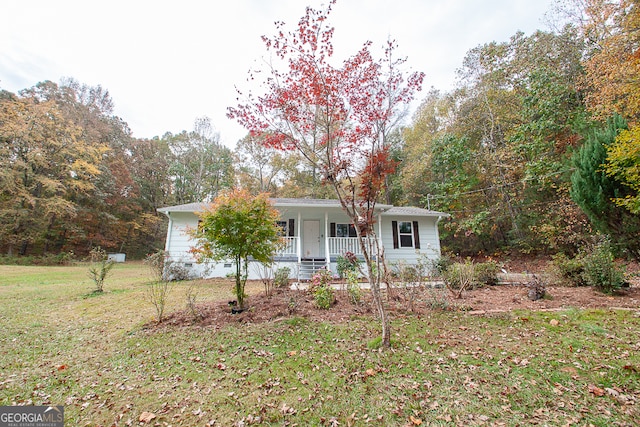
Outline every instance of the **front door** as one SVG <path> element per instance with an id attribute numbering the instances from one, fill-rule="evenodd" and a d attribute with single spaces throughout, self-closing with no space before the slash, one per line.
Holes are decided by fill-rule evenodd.
<path id="1" fill-rule="evenodd" d="M 302 258 L 320 258 L 320 221 L 316 220 L 303 220 L 303 239 Z"/>

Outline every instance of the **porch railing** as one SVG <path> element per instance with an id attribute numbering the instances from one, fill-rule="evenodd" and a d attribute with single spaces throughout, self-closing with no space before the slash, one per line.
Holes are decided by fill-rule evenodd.
<path id="1" fill-rule="evenodd" d="M 285 244 L 282 248 L 278 253 L 281 256 L 297 256 L 297 243 L 298 237 L 284 237 Z"/>
<path id="2" fill-rule="evenodd" d="M 334 257 L 334 256 L 343 255 L 347 252 L 351 252 L 358 256 L 362 254 L 357 237 L 331 237 L 328 239 L 329 247 L 329 256 Z M 287 257 L 297 257 L 298 243 L 298 237 L 285 237 L 284 239 L 285 243 L 278 253 L 278 256 Z M 323 257 L 326 255 L 322 254 L 320 255 Z"/>
<path id="3" fill-rule="evenodd" d="M 360 245 L 359 247 L 358 239 L 354 237 L 333 237 L 329 239 L 329 251 L 330 255 L 342 255 L 347 252 L 351 252 L 357 255 L 361 254 Z"/>

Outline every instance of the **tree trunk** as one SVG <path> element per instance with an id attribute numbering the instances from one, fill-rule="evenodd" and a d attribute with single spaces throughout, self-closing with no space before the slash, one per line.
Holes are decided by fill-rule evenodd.
<path id="1" fill-rule="evenodd" d="M 241 264 L 241 260 L 238 256 L 236 259 L 236 295 L 239 309 L 242 310 L 244 309 L 244 304 L 243 291 L 241 285 L 241 274 L 242 268 Z"/>
<path id="2" fill-rule="evenodd" d="M 380 284 L 381 268 L 387 269 L 386 267 L 378 265 L 375 272 L 373 262 L 371 255 L 374 247 L 378 248 L 377 240 L 375 233 L 366 235 L 362 235 L 357 231 L 360 242 L 361 249 L 367 266 L 370 287 L 373 295 L 373 299 L 381 322 L 381 344 L 383 348 L 390 348 L 390 326 L 388 316 L 381 293 Z M 371 239 L 375 239 L 373 245 Z"/>
<path id="3" fill-rule="evenodd" d="M 385 308 L 383 299 L 381 295 L 380 285 L 379 280 L 375 277 L 371 276 L 372 272 L 370 267 L 370 275 L 369 282 L 372 290 L 374 302 L 378 311 L 378 314 L 380 318 L 382 330 L 381 335 L 381 344 L 383 348 L 390 348 L 390 328 L 388 316 Z"/>

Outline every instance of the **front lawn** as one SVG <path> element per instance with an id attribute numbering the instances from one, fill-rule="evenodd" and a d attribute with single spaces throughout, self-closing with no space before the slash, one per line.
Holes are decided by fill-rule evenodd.
<path id="1" fill-rule="evenodd" d="M 459 425 L 636 425 L 640 423 L 640 312 L 636 310 L 568 310 L 553 312 L 512 312 L 483 317 L 457 312 L 433 311 L 426 315 L 396 315 L 392 323 L 393 347 L 383 352 L 369 346 L 379 333 L 376 319 L 360 315 L 335 325 L 294 316 L 260 324 L 241 323 L 222 325 L 153 326 L 154 309 L 144 298 L 149 276 L 143 264 L 128 263 L 116 266 L 101 295 L 94 295 L 85 267 L 0 267 L 0 405 L 64 404 L 66 425 L 154 425 L 191 426 L 218 425 Z M 197 281 L 198 302 L 229 300 L 231 281 Z M 167 313 L 185 309 L 185 293 L 192 283 L 175 284 Z M 261 292 L 259 285 L 250 284 L 249 293 Z"/>

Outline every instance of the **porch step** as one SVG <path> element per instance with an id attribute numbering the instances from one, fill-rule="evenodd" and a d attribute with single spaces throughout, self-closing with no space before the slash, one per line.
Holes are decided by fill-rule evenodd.
<path id="1" fill-rule="evenodd" d="M 299 265 L 298 272 L 298 280 L 310 280 L 317 271 L 322 268 L 326 267 L 326 259 L 311 259 L 309 260 L 302 260 Z"/>

